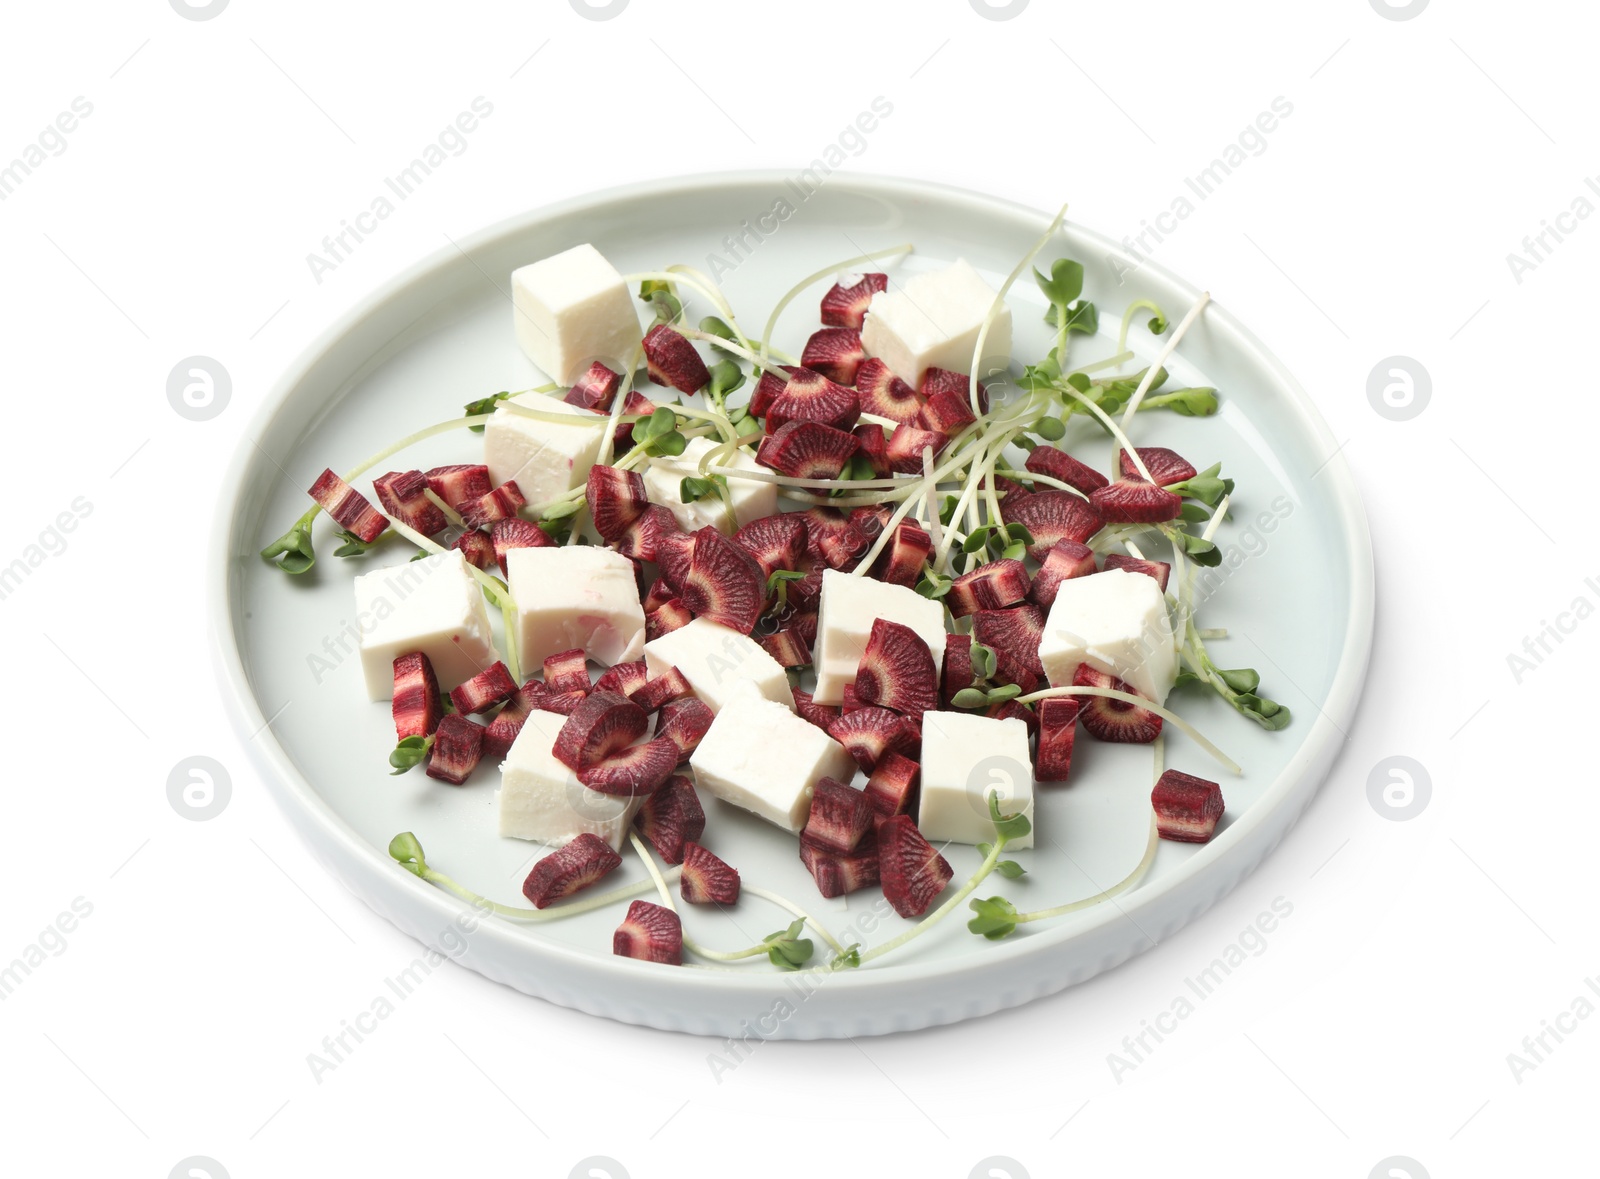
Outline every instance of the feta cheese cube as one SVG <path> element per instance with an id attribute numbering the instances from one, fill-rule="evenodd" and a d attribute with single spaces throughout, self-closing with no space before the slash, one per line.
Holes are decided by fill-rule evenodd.
<path id="1" fill-rule="evenodd" d="M 1177 671 L 1176 645 L 1164 595 L 1154 579 L 1143 574 L 1116 569 L 1062 582 L 1045 624 L 1038 654 L 1052 686 L 1070 685 L 1078 665 L 1083 663 L 1124 680 L 1134 691 L 1159 704 L 1164 702 L 1174 683 Z"/>
<path id="2" fill-rule="evenodd" d="M 556 383 L 571 385 L 597 359 L 617 372 L 625 372 L 643 338 L 639 318 L 621 274 L 592 246 L 586 243 L 513 271 L 511 277 L 516 333 L 519 344 L 530 359 Z"/>
<path id="3" fill-rule="evenodd" d="M 792 832 L 799 832 L 806 822 L 814 786 L 824 776 L 848 783 L 857 768 L 849 753 L 828 735 L 781 704 L 746 688 L 728 698 L 690 760 L 697 783 L 714 795 Z"/>
<path id="4" fill-rule="evenodd" d="M 501 406 L 485 426 L 485 460 L 493 487 L 514 479 L 530 505 L 538 507 L 585 483 L 603 442 L 609 419 L 584 408 L 568 404 L 555 397 L 527 392 L 509 400 L 543 413 L 572 417 L 572 424 L 529 417 Z"/>
<path id="5" fill-rule="evenodd" d="M 592 833 L 619 850 L 645 797 L 613 796 L 593 791 L 581 784 L 573 771 L 554 756 L 552 749 L 556 738 L 567 718 L 562 715 L 536 710 L 530 714 L 500 767 L 502 785 L 497 797 L 500 835 L 562 846 L 583 833 Z"/>
<path id="6" fill-rule="evenodd" d="M 360 575 L 354 581 L 360 656 L 368 697 L 374 701 L 393 698 L 393 660 L 401 654 L 420 651 L 429 658 L 442 690 L 450 690 L 498 661 L 484 599 L 460 551 L 451 551 Z"/>
<path id="7" fill-rule="evenodd" d="M 734 514 L 731 521 L 721 497 L 709 497 L 686 505 L 681 498 L 681 481 L 686 477 L 697 476 L 699 460 L 717 445 L 711 438 L 702 437 L 689 440 L 681 456 L 653 458 L 642 473 L 646 492 L 651 502 L 668 508 L 685 531 L 692 532 L 709 525 L 729 534 L 755 520 L 774 514 L 777 510 L 777 485 L 767 482 L 728 477 L 728 492 Z M 725 459 L 720 465 L 741 469 L 764 471 L 749 454 L 741 450 L 731 461 Z"/>
<path id="8" fill-rule="evenodd" d="M 894 585 L 833 570 L 823 572 L 814 660 L 817 678 L 814 700 L 821 704 L 840 704 L 845 686 L 854 681 L 874 621 L 880 618 L 908 626 L 928 643 L 936 666 L 941 666 L 945 640 L 944 609 L 940 603 L 926 598 L 909 587 Z"/>
<path id="9" fill-rule="evenodd" d="M 862 331 L 862 343 L 868 355 L 881 359 L 895 374 L 917 388 L 929 366 L 970 374 L 977 338 L 997 292 L 963 259 L 944 270 L 914 274 L 895 290 L 879 292 L 872 297 Z M 1013 322 L 1009 308 L 1002 305 L 985 339 L 980 377 L 1009 364 Z"/>
<path id="10" fill-rule="evenodd" d="M 649 673 L 653 678 L 675 666 L 714 713 L 719 711 L 742 689 L 750 685 L 761 696 L 792 710 L 794 698 L 786 672 L 758 642 L 724 625 L 705 619 L 698 619 L 645 644 L 643 650 Z"/>
<path id="11" fill-rule="evenodd" d="M 645 622 L 633 562 L 620 554 L 596 545 L 511 549 L 506 558 L 510 593 L 516 601 L 514 635 L 523 669 L 533 670 L 552 654 L 581 647 L 590 659 L 608 666 L 637 659 L 645 642 Z"/>
<path id="12" fill-rule="evenodd" d="M 1033 821 L 1033 780 L 1027 724 L 1019 718 L 1000 719 L 965 713 L 943 711 L 923 713 L 922 776 L 917 824 L 925 838 L 936 845 L 942 842 L 973 844 L 994 841 L 994 828 L 988 812 L 988 794 L 998 792 L 1002 814 L 1023 814 Z M 1025 848 L 1034 846 L 1031 832 L 1007 847 Z"/>

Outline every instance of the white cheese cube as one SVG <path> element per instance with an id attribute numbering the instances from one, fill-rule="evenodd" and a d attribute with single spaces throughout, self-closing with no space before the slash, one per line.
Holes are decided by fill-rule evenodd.
<path id="1" fill-rule="evenodd" d="M 1125 570 L 1115 569 L 1062 582 L 1046 620 L 1039 654 L 1051 686 L 1070 686 L 1078 664 L 1086 663 L 1097 670 L 1119 677 L 1140 695 L 1163 704 L 1174 683 L 1177 671 L 1176 645 L 1164 595 L 1154 578 Z"/>
<path id="2" fill-rule="evenodd" d="M 995 832 L 988 808 L 988 794 L 998 792 L 1001 814 L 1022 814 L 1033 820 L 1033 781 L 1028 729 L 1023 719 L 1001 719 L 956 712 L 941 711 L 923 713 L 922 774 L 917 824 L 925 838 L 936 845 L 945 842 L 972 844 L 994 841 Z M 1034 846 L 1031 833 L 1010 843 L 1007 847 L 1026 848 Z"/>
<path id="3" fill-rule="evenodd" d="M 717 445 L 711 438 L 701 437 L 689 440 L 681 456 L 653 458 L 642 473 L 646 491 L 651 502 L 668 508 L 685 531 L 693 532 L 710 525 L 729 535 L 752 521 L 774 514 L 777 510 L 777 485 L 766 482 L 728 476 L 728 493 L 734 515 L 732 521 L 720 495 L 685 504 L 681 498 L 681 482 L 685 477 L 698 476 L 699 460 Z M 749 454 L 740 449 L 730 461 L 726 458 L 718 465 L 739 469 L 764 471 Z"/>
<path id="4" fill-rule="evenodd" d="M 498 661 L 484 598 L 460 551 L 451 551 L 360 575 L 354 581 L 360 654 L 367 692 L 372 701 L 393 698 L 393 660 L 401 654 L 420 651 L 429 658 L 441 689 L 448 691 Z"/>
<path id="5" fill-rule="evenodd" d="M 571 385 L 598 359 L 617 372 L 625 372 L 643 338 L 639 318 L 622 275 L 591 245 L 586 243 L 513 271 L 511 278 L 517 339 L 527 356 L 556 383 Z"/>
<path id="6" fill-rule="evenodd" d="M 853 682 L 874 621 L 879 618 L 908 626 L 928 643 L 937 669 L 941 665 L 946 635 L 943 606 L 909 588 L 833 570 L 823 572 L 814 660 L 817 678 L 814 700 L 821 704 L 840 704 L 845 686 Z"/>
<path id="7" fill-rule="evenodd" d="M 609 418 L 544 394 L 526 393 L 510 400 L 543 413 L 572 417 L 572 424 L 528 417 L 501 406 L 485 426 L 485 461 L 494 487 L 514 479 L 530 505 L 540 507 L 568 491 L 584 485 L 602 446 Z"/>
<path id="8" fill-rule="evenodd" d="M 997 294 L 969 263 L 959 260 L 950 268 L 913 275 L 896 290 L 880 291 L 872 297 L 862 331 L 862 343 L 868 355 L 881 359 L 895 374 L 917 388 L 929 366 L 970 374 L 977 337 Z M 1012 320 L 1010 309 L 1003 304 L 985 338 L 980 377 L 1010 363 Z"/>
<path id="9" fill-rule="evenodd" d="M 637 659 L 645 642 L 645 621 L 632 560 L 606 548 L 584 544 L 555 547 L 515 549 L 506 554 L 509 589 L 516 603 L 513 641 L 517 643 L 522 668 L 531 673 L 551 654 L 581 647 L 591 660 L 608 666 Z"/>
<path id="10" fill-rule="evenodd" d="M 613 796 L 593 791 L 581 784 L 573 771 L 552 754 L 554 741 L 568 717 L 543 711 L 532 711 L 500 766 L 502 785 L 497 797 L 500 835 L 562 846 L 583 833 L 592 833 L 619 850 L 645 797 Z"/>
<path id="11" fill-rule="evenodd" d="M 747 689 L 735 692 L 725 703 L 690 760 L 697 783 L 712 794 L 792 832 L 798 832 L 806 822 L 815 783 L 826 776 L 848 784 L 857 768 L 848 751 L 821 730 L 786 707 Z"/>
<path id="12" fill-rule="evenodd" d="M 747 684 L 761 696 L 792 710 L 794 698 L 786 672 L 758 642 L 724 625 L 705 619 L 697 619 L 644 645 L 644 655 L 651 678 L 677 667 L 697 694 L 714 712 L 718 712 Z"/>

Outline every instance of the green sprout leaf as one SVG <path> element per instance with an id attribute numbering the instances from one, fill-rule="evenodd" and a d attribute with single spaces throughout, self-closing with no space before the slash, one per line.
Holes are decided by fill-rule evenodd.
<path id="1" fill-rule="evenodd" d="M 1198 387 L 1172 391 L 1158 396 L 1147 396 L 1138 409 L 1142 412 L 1166 408 L 1183 416 L 1191 417 L 1212 416 L 1217 412 L 1219 404 L 1215 389 L 1207 387 Z"/>
<path id="2" fill-rule="evenodd" d="M 408 831 L 396 835 L 389 844 L 388 851 L 392 858 L 414 874 L 421 876 L 427 866 L 423 850 L 415 835 Z"/>
<path id="3" fill-rule="evenodd" d="M 1067 331 L 1093 335 L 1098 329 L 1098 310 L 1094 303 L 1080 300 L 1066 308 Z M 1056 306 L 1051 306 L 1046 313 L 1046 322 L 1055 328 L 1060 326 L 1061 310 Z"/>
<path id="4" fill-rule="evenodd" d="M 844 952 L 836 956 L 832 964 L 834 968 L 858 968 L 861 964 L 859 943 L 852 943 Z"/>
<path id="5" fill-rule="evenodd" d="M 476 416 L 493 412 L 499 403 L 510 398 L 512 394 L 507 391 L 501 391 L 490 396 L 467 403 L 464 408 L 465 412 L 464 416 Z M 477 424 L 469 427 L 470 432 L 483 433 L 485 429 L 484 424 Z"/>
<path id="6" fill-rule="evenodd" d="M 916 591 L 923 596 L 932 600 L 940 600 L 949 593 L 953 585 L 953 579 L 944 576 L 930 569 L 925 571 L 923 576 L 916 587 Z"/>
<path id="7" fill-rule="evenodd" d="M 969 931 L 991 940 L 999 940 L 1014 932 L 1016 925 L 1017 909 L 1004 897 L 993 897 L 985 899 L 972 899 L 968 905 L 977 915 L 968 922 Z"/>
<path id="8" fill-rule="evenodd" d="M 996 863 L 996 870 L 1007 879 L 1016 879 L 1026 874 L 1026 869 L 1016 861 L 1008 860 L 1003 860 Z"/>
<path id="9" fill-rule="evenodd" d="M 343 542 L 334 552 L 335 556 L 345 558 L 363 556 L 377 544 L 378 539 L 368 543 L 352 532 L 345 530 L 338 533 Z"/>
<path id="10" fill-rule="evenodd" d="M 426 757 L 433 743 L 432 735 L 426 737 L 412 736 L 401 740 L 389 756 L 389 764 L 393 767 L 392 776 L 403 774 L 416 766 Z"/>
<path id="11" fill-rule="evenodd" d="M 314 508 L 305 514 L 282 536 L 261 550 L 260 555 L 265 559 L 274 563 L 285 572 L 292 575 L 303 574 L 315 564 L 315 553 L 312 541 L 312 523 L 320 508 Z"/>
<path id="12" fill-rule="evenodd" d="M 1147 324 L 1148 330 L 1154 335 L 1162 335 L 1167 329 L 1169 325 L 1168 321 L 1163 314 L 1158 314 L 1150 319 Z"/>
<path id="13" fill-rule="evenodd" d="M 990 679 L 995 673 L 997 665 L 997 656 L 993 649 L 983 644 L 973 643 L 970 649 L 970 655 L 975 675 L 982 679 Z"/>
<path id="14" fill-rule="evenodd" d="M 1204 567 L 1215 567 L 1220 565 L 1222 554 L 1217 545 L 1213 542 L 1188 533 L 1179 532 L 1174 535 L 1179 537 L 1187 555 L 1195 564 Z"/>
<path id="15" fill-rule="evenodd" d="M 970 709 L 987 707 L 987 694 L 984 690 L 976 688 L 965 688 L 955 693 L 951 701 L 957 708 Z"/>
<path id="16" fill-rule="evenodd" d="M 641 282 L 639 293 L 639 298 L 651 306 L 659 323 L 670 323 L 675 321 L 682 315 L 682 305 L 670 284 L 660 280 L 648 279 Z"/>
<path id="17" fill-rule="evenodd" d="M 724 340 L 733 340 L 735 336 L 733 329 L 719 317 L 713 316 L 706 316 L 699 323 L 699 330 Z"/>
<path id="18" fill-rule="evenodd" d="M 1084 269 L 1080 263 L 1067 259 L 1058 259 L 1051 265 L 1051 274 L 1047 277 L 1035 268 L 1034 273 L 1035 280 L 1041 291 L 1054 307 L 1066 307 L 1081 296 L 1083 285 Z"/>
<path id="19" fill-rule="evenodd" d="M 720 403 L 725 397 L 743 386 L 745 382 L 745 375 L 736 363 L 730 360 L 724 360 L 712 365 L 709 370 L 710 380 L 706 394 L 712 399 Z"/>
<path id="20" fill-rule="evenodd" d="M 1065 424 L 1060 418 L 1047 414 L 1039 419 L 1033 426 L 1033 432 L 1047 441 L 1057 441 L 1064 437 L 1066 429 Z"/>
<path id="21" fill-rule="evenodd" d="M 988 798 L 990 819 L 999 835 L 1007 840 L 1019 839 L 1025 836 L 1032 830 L 1030 820 L 1023 814 L 1002 815 L 999 809 L 999 795 L 997 790 L 990 790 Z"/>
<path id="22" fill-rule="evenodd" d="M 720 486 L 725 486 L 725 479 L 721 476 L 713 475 L 705 478 L 695 477 L 686 477 L 681 480 L 679 492 L 681 502 L 688 504 L 704 499 L 717 497 Z"/>
<path id="23" fill-rule="evenodd" d="M 1021 686 L 1014 684 L 1006 684 L 988 690 L 986 694 L 986 702 L 991 705 L 999 704 L 1016 698 L 1021 695 Z"/>
<path id="24" fill-rule="evenodd" d="M 1233 690 L 1240 693 L 1253 693 L 1260 685 L 1260 676 L 1254 668 L 1232 669 L 1217 669 L 1216 674 Z"/>
<path id="25" fill-rule="evenodd" d="M 671 431 L 652 440 L 652 448 L 657 452 L 664 455 L 673 456 L 681 455 L 686 448 L 687 441 L 683 435 L 676 431 Z"/>
<path id="26" fill-rule="evenodd" d="M 1179 519 L 1186 523 L 1203 523 L 1209 521 L 1211 514 L 1202 504 L 1191 502 L 1186 502 L 1181 505 Z"/>
<path id="27" fill-rule="evenodd" d="M 768 959 L 782 970 L 795 970 L 805 965 L 811 958 L 814 950 L 813 942 L 799 935 L 804 932 L 805 921 L 802 917 L 791 923 L 786 929 L 767 935 L 762 941 L 768 948 Z"/>

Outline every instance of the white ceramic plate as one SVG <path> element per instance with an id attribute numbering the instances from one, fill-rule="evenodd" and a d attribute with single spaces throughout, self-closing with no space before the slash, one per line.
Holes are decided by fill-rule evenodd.
<path id="1" fill-rule="evenodd" d="M 464 789 L 386 772 L 393 735 L 387 706 L 366 701 L 351 636 L 352 578 L 364 569 L 405 560 L 403 545 L 353 563 L 334 558 L 323 519 L 316 569 L 291 579 L 255 555 L 306 509 L 305 490 L 325 465 L 343 469 L 412 429 L 458 415 L 467 400 L 536 383 L 514 340 L 507 276 L 514 267 L 589 240 L 625 272 L 735 259 L 723 242 L 785 199 L 799 207 L 722 279 L 747 330 L 758 330 L 778 296 L 801 276 L 864 251 L 914 241 L 899 274 L 965 257 L 998 285 L 1047 223 L 1045 214 L 986 196 L 909 181 L 837 175 L 803 202 L 780 173 L 681 178 L 589 196 L 497 225 L 403 273 L 307 349 L 270 396 L 221 493 L 211 598 L 223 682 L 237 723 L 287 813 L 334 875 L 398 927 L 471 968 L 536 997 L 619 1020 L 703 1034 L 797 1038 L 872 1035 L 951 1022 L 1023 1003 L 1108 970 L 1178 929 L 1232 889 L 1281 839 L 1326 775 L 1364 677 L 1373 622 L 1373 569 L 1365 516 L 1348 472 L 1317 412 L 1282 366 L 1223 308 L 1213 305 L 1182 342 L 1171 385 L 1215 385 L 1224 408 L 1212 419 L 1140 414 L 1135 441 L 1171 445 L 1200 466 L 1219 460 L 1238 483 L 1234 519 L 1221 532 L 1230 572 L 1202 612 L 1202 626 L 1230 628 L 1212 651 L 1225 666 L 1257 666 L 1266 691 L 1296 712 L 1289 729 L 1268 734 L 1199 691 L 1176 692 L 1172 703 L 1246 767 L 1242 779 L 1225 775 L 1169 726 L 1167 764 L 1223 780 L 1226 828 L 1206 847 L 1165 844 L 1140 887 L 1110 902 L 991 943 L 966 931 L 964 910 L 899 954 L 806 988 L 759 958 L 730 969 L 673 969 L 613 957 L 609 940 L 622 908 L 531 928 L 489 918 L 397 867 L 384 851 L 395 832 L 416 831 L 432 864 L 493 899 L 520 905 L 520 883 L 540 847 L 497 836 L 493 800 L 498 774 L 484 766 Z M 1024 911 L 1082 898 L 1128 873 L 1144 848 L 1152 758 L 1148 747 L 1111 747 L 1080 736 L 1072 784 L 1040 791 L 1036 849 L 1016 854 L 1030 872 L 1015 883 L 993 876 L 976 895 L 1006 894 Z M 707 797 L 707 842 L 752 880 L 797 900 L 850 940 L 872 945 L 905 928 L 874 889 L 836 902 L 819 899 L 788 835 Z M 1149 263 L 1117 280 L 1132 263 L 1108 239 L 1068 224 L 1044 257 L 1071 256 L 1086 266 L 1086 294 L 1101 306 L 1102 336 L 1074 344 L 1078 362 L 1111 353 L 1122 310 L 1134 298 L 1156 298 L 1175 322 L 1198 292 Z M 687 929 L 710 946 L 743 947 L 788 923 L 784 913 L 748 897 L 728 915 L 689 912 Z M 1019 361 L 1044 354 L 1043 298 L 1027 279 L 1012 291 Z M 462 431 L 427 442 L 394 466 L 481 460 L 481 436 Z M 822 284 L 786 312 L 775 341 L 796 351 L 816 323 Z M 1068 435 L 1080 454 L 1107 468 L 1109 447 L 1086 432 Z M 946 849 L 960 882 L 978 863 L 973 848 Z M 612 882 L 643 874 L 631 855 Z M 1153 353 L 1148 333 L 1135 329 L 1136 348 Z"/>

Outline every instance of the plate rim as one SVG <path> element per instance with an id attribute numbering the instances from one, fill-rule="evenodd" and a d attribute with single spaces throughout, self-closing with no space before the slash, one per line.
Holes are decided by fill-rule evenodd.
<path id="1" fill-rule="evenodd" d="M 480 248 L 600 204 L 684 195 L 708 188 L 778 186 L 790 176 L 779 168 L 698 173 L 636 182 L 584 193 L 503 218 L 427 255 L 373 286 L 290 360 L 248 422 L 223 480 L 210 532 L 206 595 L 211 651 L 229 717 L 242 746 L 297 831 L 330 872 L 383 917 L 400 926 L 400 920 L 355 882 L 384 891 L 386 902 L 412 905 L 442 929 L 472 907 L 406 872 L 338 815 L 280 745 L 250 687 L 230 607 L 237 578 L 235 529 L 248 483 L 263 457 L 257 444 L 300 383 L 342 340 L 393 302 Z M 1183 893 L 1197 877 L 1215 874 L 1225 878 L 1154 938 L 1079 978 L 1063 979 L 1052 990 L 1061 989 L 1154 946 L 1230 892 L 1275 848 L 1322 786 L 1338 755 L 1368 670 L 1375 623 L 1375 562 L 1367 513 L 1343 451 L 1336 449 L 1324 468 L 1348 564 L 1348 637 L 1324 700 L 1297 754 L 1264 789 L 1255 804 L 1206 847 L 1160 879 L 1124 895 L 1119 904 L 1095 906 L 1031 937 L 1001 942 L 962 959 L 891 962 L 831 976 L 830 988 L 853 994 L 995 971 L 1053 949 L 1059 950 L 1125 917 L 1135 918 Z M 535 941 L 531 951 L 552 964 L 644 981 L 659 994 L 684 990 L 768 997 L 786 976 L 766 972 L 668 971 L 552 941 Z M 933 194 L 991 217 L 998 212 L 1044 228 L 1052 216 L 1021 202 L 964 187 L 895 176 L 853 172 L 829 177 L 828 187 L 910 203 Z M 1205 313 L 1222 321 L 1291 400 L 1297 419 L 1332 450 L 1335 440 L 1316 405 L 1286 366 L 1227 307 L 1213 300 Z M 515 955 L 528 955 L 531 943 L 507 924 L 480 921 L 472 933 Z M 1070 220 L 1062 226 L 1110 257 L 1130 260 L 1118 242 Z M 1139 268 L 1194 300 L 1201 290 L 1156 262 L 1141 259 Z M 653 1020 L 636 1008 L 615 1018 L 677 1029 L 682 1022 Z M 985 1013 L 975 1010 L 926 1019 L 920 1026 Z M 570 995 L 553 1001 L 590 1010 Z M 1017 1004 L 1047 992 L 1036 989 L 1014 999 Z M 333 850 L 348 857 L 338 865 L 328 861 Z M 538 995 L 515 979 L 497 979 Z M 1298 806 L 1286 806 L 1295 793 L 1302 795 Z M 255 556 L 251 538 L 243 560 Z M 481 974 L 497 976 L 468 959 Z"/>

